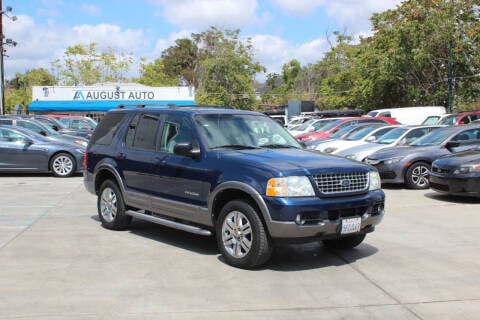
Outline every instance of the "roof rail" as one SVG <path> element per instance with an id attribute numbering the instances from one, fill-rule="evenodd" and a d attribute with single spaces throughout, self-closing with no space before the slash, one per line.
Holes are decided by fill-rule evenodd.
<path id="1" fill-rule="evenodd" d="M 121 104 L 117 106 L 118 109 L 133 108 L 139 108 L 154 107 L 173 108 L 177 106 L 174 104 L 158 104 L 160 103 L 154 104 L 156 103 L 148 104 L 145 103 L 141 104 Z"/>

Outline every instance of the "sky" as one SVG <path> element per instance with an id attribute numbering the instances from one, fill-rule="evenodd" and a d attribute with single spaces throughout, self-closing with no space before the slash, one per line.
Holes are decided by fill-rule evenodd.
<path id="1" fill-rule="evenodd" d="M 177 0 L 103 0 L 99 1 L 49 0 L 1 0 L 4 11 L 8 5 L 12 7 L 12 12 L 3 12 L 3 32 L 6 38 L 17 42 L 16 46 L 5 46 L 4 70 L 6 79 L 35 68 L 44 68 L 51 71 L 51 62 L 62 57 L 67 47 L 79 44 L 97 43 L 97 51 L 112 49 L 118 53 L 132 54 L 138 62 L 141 57 L 149 61 L 160 58 L 162 51 L 173 45 L 176 39 L 188 37 L 193 33 L 200 33 L 212 26 L 222 29 L 240 29 L 242 37 L 250 38 L 254 47 L 254 59 L 267 68 L 267 73 L 275 72 L 280 73 L 282 65 L 295 58 L 304 65 L 319 61 L 330 47 L 334 31 L 346 31 L 350 34 L 366 36 L 371 34 L 370 16 L 374 13 L 396 8 L 401 0 Z M 130 76 L 138 76 L 135 69 Z M 13 22 L 11 16 L 17 16 Z"/>

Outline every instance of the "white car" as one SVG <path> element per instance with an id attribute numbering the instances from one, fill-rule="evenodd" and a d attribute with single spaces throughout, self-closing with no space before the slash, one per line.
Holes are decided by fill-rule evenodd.
<path id="1" fill-rule="evenodd" d="M 295 130 L 289 130 L 290 134 L 294 136 L 310 132 L 314 132 L 320 130 L 321 128 L 334 120 L 338 119 L 336 118 L 324 118 L 320 119 L 312 119 L 304 123 L 300 126 L 295 128 Z"/>
<path id="2" fill-rule="evenodd" d="M 356 146 L 374 142 L 376 141 L 385 134 L 398 126 L 387 125 L 381 124 L 370 124 L 368 125 L 364 125 L 358 130 L 354 133 L 343 139 L 339 139 L 331 141 L 320 142 L 314 147 L 312 149 L 322 152 L 336 154 L 342 150 Z"/>
<path id="3" fill-rule="evenodd" d="M 359 161 L 363 161 L 369 155 L 383 148 L 392 147 L 402 145 L 407 145 L 426 134 L 438 128 L 445 127 L 438 125 L 432 125 L 430 126 L 403 126 L 397 127 L 391 130 L 378 139 L 375 143 L 369 143 L 348 148 L 339 151 L 335 154 Z"/>

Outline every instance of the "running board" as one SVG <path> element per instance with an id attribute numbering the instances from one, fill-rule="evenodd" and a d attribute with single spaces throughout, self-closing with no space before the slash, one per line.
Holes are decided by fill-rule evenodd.
<path id="1" fill-rule="evenodd" d="M 211 236 L 212 232 L 206 229 L 204 229 L 194 226 L 177 222 L 167 219 L 156 216 L 149 215 L 136 211 L 130 210 L 126 210 L 126 214 L 139 219 L 162 225 L 169 227 L 196 234 L 206 236 Z"/>

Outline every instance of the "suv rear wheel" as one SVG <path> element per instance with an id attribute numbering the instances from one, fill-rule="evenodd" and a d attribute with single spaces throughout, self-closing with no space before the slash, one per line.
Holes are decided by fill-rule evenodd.
<path id="1" fill-rule="evenodd" d="M 99 195 L 97 201 L 97 208 L 99 216 L 103 226 L 106 228 L 114 230 L 120 230 L 126 228 L 130 224 L 132 217 L 125 214 L 125 204 L 121 193 L 116 183 L 110 180 L 105 180 L 102 184 L 99 191 Z"/>
<path id="2" fill-rule="evenodd" d="M 248 201 L 242 200 L 235 200 L 226 204 L 221 211 L 217 222 L 216 231 L 217 242 L 220 251 L 228 264 L 240 268 L 252 268 L 263 264 L 269 259 L 272 251 L 272 247 L 266 231 L 262 222 L 258 214 L 252 205 Z"/>

